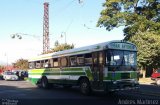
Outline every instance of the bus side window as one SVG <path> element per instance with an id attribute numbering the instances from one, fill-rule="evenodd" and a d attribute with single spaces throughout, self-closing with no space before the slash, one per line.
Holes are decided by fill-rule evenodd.
<path id="1" fill-rule="evenodd" d="M 35 68 L 34 62 L 29 62 L 29 68 L 31 69 Z"/>
<path id="2" fill-rule="evenodd" d="M 108 54 L 106 52 L 105 54 L 104 57 L 105 55 L 104 59 L 104 63 L 107 65 L 109 65 L 108 56 Z"/>
<path id="3" fill-rule="evenodd" d="M 66 67 L 68 63 L 67 57 L 63 57 L 62 59 L 61 57 L 61 65 L 62 67 Z"/>
<path id="4" fill-rule="evenodd" d="M 53 65 L 54 67 L 58 67 L 59 66 L 58 59 L 59 58 L 54 58 L 53 61 Z"/>
<path id="5" fill-rule="evenodd" d="M 33 68 L 36 68 L 36 62 L 34 60 L 33 64 Z"/>
<path id="6" fill-rule="evenodd" d="M 50 61 L 50 67 L 54 67 L 53 60 L 53 59 L 48 60 Z"/>
<path id="7" fill-rule="evenodd" d="M 77 58 L 77 64 L 80 65 L 84 65 L 84 56 L 82 55 L 78 55 Z"/>
<path id="8" fill-rule="evenodd" d="M 92 63 L 92 54 L 90 52 L 89 54 L 85 54 L 85 65 L 91 65 Z"/>
<path id="9" fill-rule="evenodd" d="M 41 68 L 40 61 L 36 61 L 36 68 Z"/>
<path id="10" fill-rule="evenodd" d="M 44 60 L 41 60 L 41 68 L 44 68 Z"/>
<path id="11" fill-rule="evenodd" d="M 99 52 L 99 64 L 103 64 L 103 52 Z"/>
<path id="12" fill-rule="evenodd" d="M 76 57 L 74 56 L 75 57 L 70 57 L 70 65 L 72 66 L 76 66 Z"/>
<path id="13" fill-rule="evenodd" d="M 93 52 L 95 53 L 92 53 L 93 60 L 93 64 L 96 66 L 98 63 L 98 52 Z"/>
<path id="14" fill-rule="evenodd" d="M 44 68 L 46 68 L 50 67 L 50 65 L 49 60 L 45 60 L 44 63 Z"/>
<path id="15" fill-rule="evenodd" d="M 32 69 L 32 62 L 29 62 L 29 66 L 28 64 L 29 69 Z"/>

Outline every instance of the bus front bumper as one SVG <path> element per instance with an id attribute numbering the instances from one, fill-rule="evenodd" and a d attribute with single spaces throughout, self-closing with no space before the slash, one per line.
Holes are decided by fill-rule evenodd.
<path id="1" fill-rule="evenodd" d="M 128 90 L 132 90 L 139 89 L 139 83 L 136 81 L 111 81 L 111 82 L 104 84 L 107 86 L 105 86 L 107 91 L 115 91 Z"/>

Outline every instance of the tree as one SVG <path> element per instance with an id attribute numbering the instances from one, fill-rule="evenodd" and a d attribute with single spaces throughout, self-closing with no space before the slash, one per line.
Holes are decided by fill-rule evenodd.
<path id="1" fill-rule="evenodd" d="M 44 54 L 46 54 L 56 52 L 66 50 L 75 48 L 74 47 L 74 45 L 72 44 L 66 44 L 68 43 L 61 44 L 57 41 L 56 40 L 54 46 L 56 47 L 52 48 L 51 49 L 51 50 L 45 53 L 41 53 Z"/>
<path id="2" fill-rule="evenodd" d="M 13 62 L 13 66 L 19 69 L 23 70 L 27 70 L 28 68 L 28 60 L 24 59 L 21 59 L 17 60 L 14 64 Z"/>
<path id="3" fill-rule="evenodd" d="M 160 36 L 154 33 L 150 32 L 139 32 L 141 33 L 137 33 L 137 34 L 131 37 L 129 41 L 130 41 L 136 44 L 137 46 L 138 51 L 137 56 L 138 66 L 143 68 L 144 71 L 144 69 L 146 70 L 147 68 L 151 68 L 149 69 L 152 70 L 152 68 L 158 68 L 160 65 L 160 60 L 159 62 L 160 56 Z M 147 71 L 150 72 L 152 71 Z"/>
<path id="4" fill-rule="evenodd" d="M 2 65 L 0 65 L 0 73 L 6 68 Z"/>
<path id="5" fill-rule="evenodd" d="M 2 69 L 6 68 L 2 65 L 0 65 L 0 69 L 4 70 Z"/>
<path id="6" fill-rule="evenodd" d="M 53 48 L 51 52 L 56 52 L 66 50 L 75 48 L 74 47 L 74 45 L 72 43 L 71 45 L 66 43 L 62 44 L 60 44 L 57 40 L 55 43 L 55 47 Z"/>
<path id="7" fill-rule="evenodd" d="M 104 27 L 109 31 L 117 27 L 124 26 L 125 26 L 124 30 L 125 39 L 127 40 L 132 36 L 140 32 L 151 32 L 156 34 L 160 34 L 160 0 L 106 0 L 106 1 L 103 5 L 103 6 L 105 9 L 101 11 L 101 15 L 98 21 L 97 26 L 102 27 Z"/>

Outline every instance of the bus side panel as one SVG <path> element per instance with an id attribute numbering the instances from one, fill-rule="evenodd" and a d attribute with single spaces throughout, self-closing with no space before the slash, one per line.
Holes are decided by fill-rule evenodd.
<path id="1" fill-rule="evenodd" d="M 29 70 L 29 82 L 30 80 L 32 84 L 36 85 L 40 79 L 41 79 L 43 74 L 45 70 L 43 69 L 32 69 L 34 70 Z"/>
<path id="2" fill-rule="evenodd" d="M 32 84 L 36 85 L 39 80 L 38 78 L 29 78 L 29 82 L 30 80 Z"/>
<path id="3" fill-rule="evenodd" d="M 60 76 L 57 78 L 55 77 L 50 80 L 49 81 L 53 83 L 58 83 L 64 85 L 62 84 L 66 85 L 64 84 L 73 85 L 77 85 L 78 83 L 78 81 L 80 77 L 84 77 L 84 76 L 88 78 L 90 80 L 92 80 L 93 76 L 92 78 L 92 74 L 89 66 L 87 67 L 69 67 L 63 68 L 60 72 Z"/>
<path id="4" fill-rule="evenodd" d="M 93 80 L 93 76 L 90 68 L 89 66 L 87 67 L 69 67 L 61 69 L 59 68 L 53 68 L 39 69 L 35 69 L 30 71 L 29 74 L 29 79 L 33 84 L 37 84 L 38 80 L 39 80 L 43 77 L 41 76 L 46 76 L 48 80 L 49 83 L 62 84 L 62 85 L 65 84 L 73 84 L 73 85 L 77 84 L 80 77 L 84 76 L 88 78 L 90 82 L 91 81 Z"/>

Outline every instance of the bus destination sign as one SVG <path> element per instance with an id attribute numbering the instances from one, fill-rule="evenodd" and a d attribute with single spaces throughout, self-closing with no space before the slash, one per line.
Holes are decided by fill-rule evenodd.
<path id="1" fill-rule="evenodd" d="M 132 44 L 126 43 L 110 43 L 108 46 L 108 48 L 113 49 L 121 49 L 128 50 L 132 50 L 136 51 L 136 46 Z"/>

